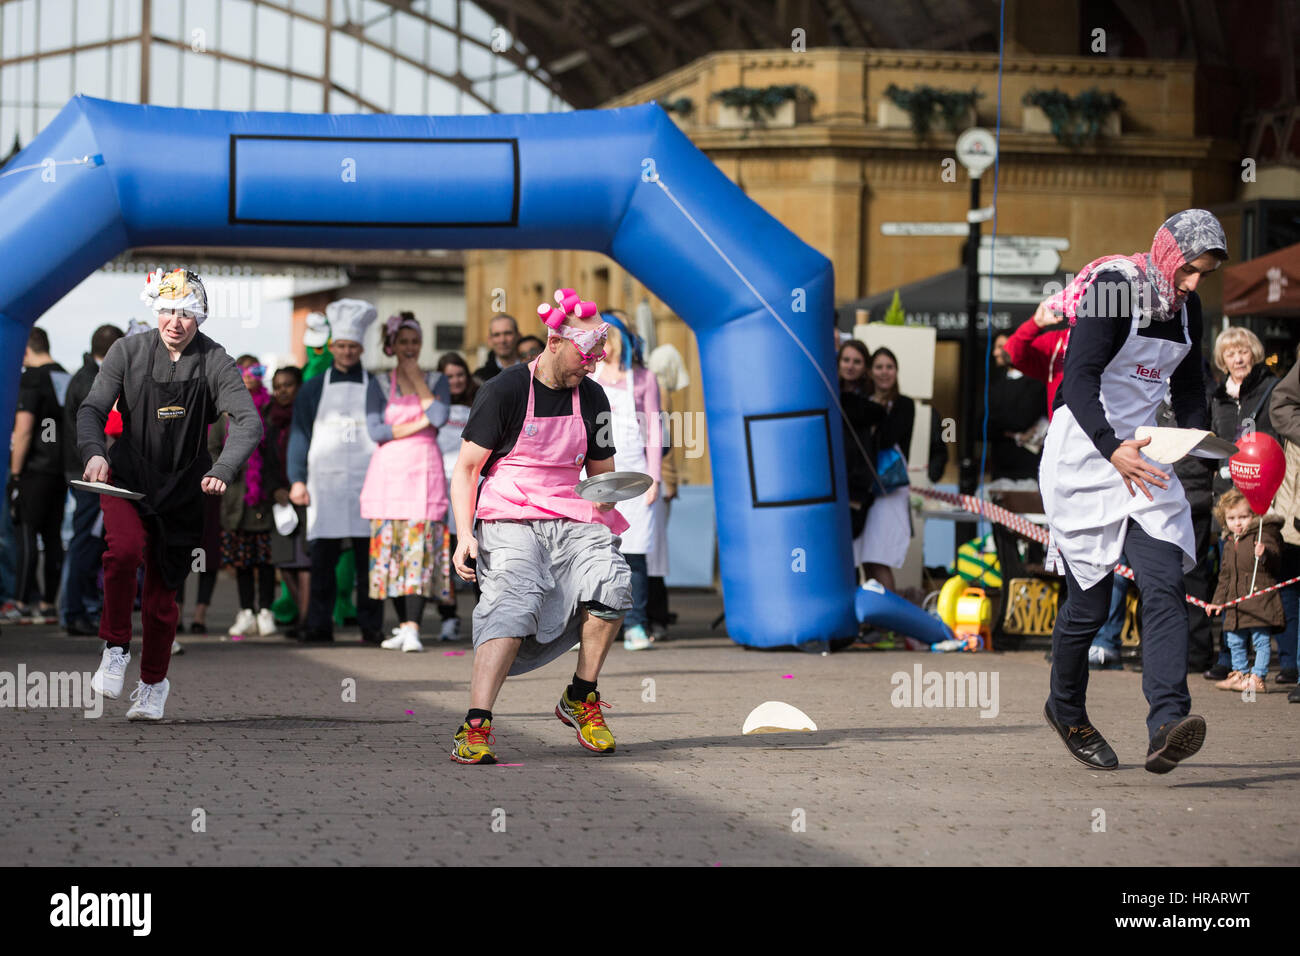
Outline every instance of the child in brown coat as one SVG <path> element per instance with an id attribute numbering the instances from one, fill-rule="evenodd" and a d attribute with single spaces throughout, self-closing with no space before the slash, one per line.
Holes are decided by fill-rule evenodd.
<path id="1" fill-rule="evenodd" d="M 1267 692 L 1266 678 L 1270 654 L 1271 635 L 1283 631 L 1284 615 L 1279 591 L 1273 591 L 1225 609 L 1221 605 L 1252 592 L 1257 591 L 1276 584 L 1280 558 L 1282 518 L 1270 514 L 1261 521 L 1252 511 L 1243 494 L 1233 487 L 1221 495 L 1215 507 L 1215 517 L 1223 530 L 1221 567 L 1213 604 L 1206 608 L 1207 615 L 1222 611 L 1224 636 L 1231 653 L 1232 670 L 1226 679 L 1215 685 L 1221 690 Z M 1253 645 L 1255 655 L 1253 667 L 1248 665 L 1247 642 Z"/>

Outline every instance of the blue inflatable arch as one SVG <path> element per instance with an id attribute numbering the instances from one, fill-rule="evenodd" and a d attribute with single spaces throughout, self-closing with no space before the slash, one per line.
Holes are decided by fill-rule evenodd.
<path id="1" fill-rule="evenodd" d="M 832 265 L 739 191 L 656 106 L 540 115 L 441 116 L 321 115 L 200 111 L 122 104 L 78 95 L 8 167 L 33 167 L 0 178 L 0 344 L 9 369 L 0 379 L 0 430 L 12 428 L 20 363 L 28 330 L 42 313 L 92 271 L 130 247 L 166 245 L 331 248 L 545 248 L 601 251 L 630 271 L 693 328 L 701 353 L 728 633 L 742 645 L 773 646 L 823 640 L 857 633 L 841 426 L 823 374 L 834 384 Z M 707 233 L 816 359 L 815 367 L 700 231 Z"/>

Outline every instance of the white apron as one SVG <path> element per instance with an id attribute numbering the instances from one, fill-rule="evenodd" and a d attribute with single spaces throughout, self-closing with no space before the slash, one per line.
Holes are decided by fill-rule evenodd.
<path id="1" fill-rule="evenodd" d="M 614 468 L 618 471 L 633 471 L 646 473 L 648 464 L 645 446 L 646 439 L 641 432 L 636 412 L 633 368 L 625 371 L 625 387 L 602 384 L 610 403 L 611 411 L 610 432 L 615 445 Z M 621 534 L 620 551 L 624 554 L 649 554 L 655 543 L 655 510 L 647 505 L 644 495 L 618 503 L 617 509 L 631 526 Z"/>
<path id="2" fill-rule="evenodd" d="M 1184 553 L 1183 573 L 1195 567 L 1195 541 L 1189 505 L 1181 483 L 1170 465 L 1154 465 L 1170 475 L 1166 490 L 1150 484 L 1151 501 L 1135 486 L 1131 497 L 1118 470 L 1096 448 L 1066 405 L 1054 414 L 1045 442 L 1040 467 L 1040 489 L 1050 531 L 1048 567 L 1052 567 L 1055 547 L 1081 586 L 1090 589 L 1113 571 L 1123 549 L 1128 519 L 1133 518 L 1150 537 L 1176 544 Z M 1191 348 L 1185 307 L 1181 312 L 1182 342 L 1138 336 L 1140 314 L 1136 309 L 1127 340 L 1101 374 L 1100 398 L 1107 419 L 1120 441 L 1133 440 L 1137 427 L 1156 424 L 1157 411 L 1164 397 L 1167 381 Z"/>
<path id="3" fill-rule="evenodd" d="M 307 539 L 355 537 L 370 538 L 370 523 L 361 514 L 360 498 L 370 460 L 377 446 L 369 436 L 365 421 L 365 409 L 369 375 L 363 370 L 361 383 L 350 382 L 332 383 L 332 365 L 325 373 L 325 380 L 309 446 L 307 490 L 311 499 L 307 509 Z"/>

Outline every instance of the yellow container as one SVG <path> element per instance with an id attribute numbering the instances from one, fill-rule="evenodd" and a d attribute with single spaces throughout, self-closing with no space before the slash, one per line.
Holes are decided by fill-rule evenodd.
<path id="1" fill-rule="evenodd" d="M 992 611 L 991 601 L 981 588 L 967 588 L 957 600 L 954 631 L 959 639 L 964 637 L 978 636 L 983 649 L 991 649 L 991 633 Z"/>

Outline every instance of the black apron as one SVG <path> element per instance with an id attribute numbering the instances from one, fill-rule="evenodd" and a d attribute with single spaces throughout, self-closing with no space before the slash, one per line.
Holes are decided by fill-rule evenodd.
<path id="1" fill-rule="evenodd" d="M 198 377 L 179 382 L 156 382 L 153 375 L 155 356 L 161 342 L 159 333 L 152 332 L 155 342 L 150 351 L 142 406 L 123 411 L 123 433 L 108 452 L 114 483 L 143 493 L 145 497 L 135 503 L 149 537 L 149 545 L 166 589 L 177 591 L 190 571 L 194 548 L 200 547 L 204 516 L 201 482 L 213 464 L 207 445 L 208 426 L 215 420 L 215 405 L 206 380 L 205 351 L 200 343 Z M 181 467 L 170 470 L 178 460 Z"/>

